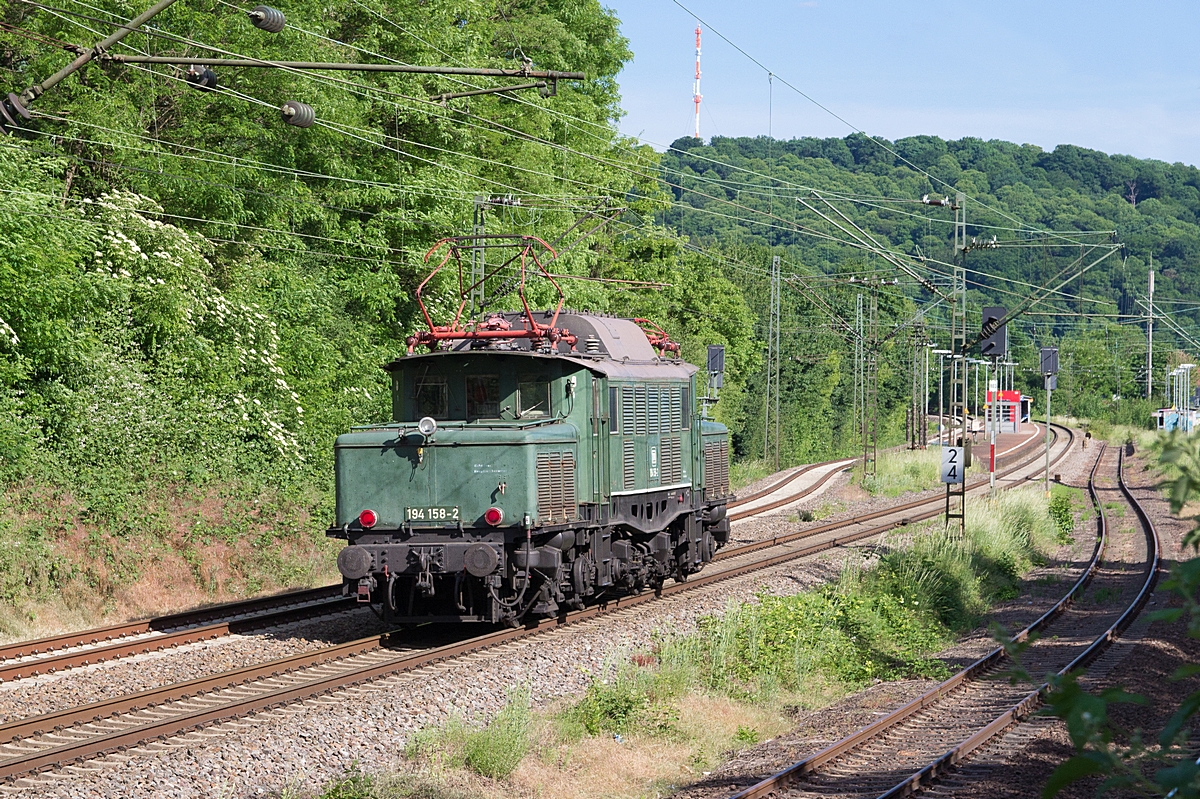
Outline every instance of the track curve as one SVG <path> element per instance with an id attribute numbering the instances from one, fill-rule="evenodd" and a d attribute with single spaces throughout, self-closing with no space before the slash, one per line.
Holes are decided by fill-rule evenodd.
<path id="1" fill-rule="evenodd" d="M 1009 656 L 1001 646 L 924 695 L 827 748 L 733 795 L 732 799 L 759 799 L 766 796 L 793 797 L 817 796 L 900 797 L 920 789 L 1037 708 L 1047 687 L 1045 683 L 1030 690 L 996 680 Z M 1045 637 L 1031 643 L 1022 663 L 1032 675 L 1052 670 L 1062 674 L 1085 666 L 1128 626 L 1147 603 L 1160 571 L 1161 546 L 1153 523 L 1123 482 L 1123 454 L 1117 454 L 1117 479 L 1121 492 L 1140 520 L 1145 540 L 1145 566 L 1142 577 L 1120 573 L 1108 574 L 1100 567 L 1111 535 L 1096 484 L 1096 474 L 1108 449 L 1098 455 L 1089 480 L 1089 490 L 1100 526 L 1092 557 L 1082 576 L 1053 608 L 1016 636 L 1013 642 L 1027 642 L 1034 632 L 1058 630 L 1053 640 Z M 1097 629 L 1097 619 L 1083 611 L 1073 612 L 1071 605 L 1098 575 L 1120 590 L 1122 585 L 1138 583 L 1133 599 L 1123 610 L 1104 617 L 1104 627 Z M 1062 639 L 1082 636 L 1087 627 L 1086 641 L 1059 644 Z M 925 765 L 914 768 L 906 764 L 927 757 Z"/>

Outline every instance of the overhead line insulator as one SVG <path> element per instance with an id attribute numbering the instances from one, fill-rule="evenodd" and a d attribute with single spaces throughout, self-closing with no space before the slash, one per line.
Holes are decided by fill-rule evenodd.
<path id="1" fill-rule="evenodd" d="M 285 15 L 280 10 L 264 5 L 258 5 L 248 13 L 249 19 L 255 27 L 270 33 L 280 33 L 286 25 Z"/>
<path id="2" fill-rule="evenodd" d="M 287 101 L 280 109 L 281 116 L 286 124 L 297 127 L 304 128 L 311 127 L 315 122 L 315 112 L 310 105 L 296 101 Z"/>
<path id="3" fill-rule="evenodd" d="M 217 87 L 218 82 L 216 73 L 206 67 L 191 66 L 185 74 L 184 79 L 188 84 L 197 89 L 204 91 L 214 91 Z"/>

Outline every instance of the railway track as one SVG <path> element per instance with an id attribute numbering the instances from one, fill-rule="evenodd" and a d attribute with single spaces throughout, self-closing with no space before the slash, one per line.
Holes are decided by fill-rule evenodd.
<path id="1" fill-rule="evenodd" d="M 835 476 L 850 467 L 857 459 L 840 459 L 806 466 L 772 485 L 745 497 L 740 497 L 729 505 L 730 509 L 751 505 L 752 507 L 729 514 L 730 521 L 735 521 L 758 515 L 790 505 L 814 493 Z M 814 483 L 794 493 L 789 494 L 765 504 L 755 504 L 759 501 L 776 493 L 801 477 L 823 467 L 832 467 Z M 1040 442 L 1041 436 L 1035 434 L 1006 453 L 996 457 L 998 467 L 1020 455 L 1026 449 Z M 920 502 L 910 503 L 910 507 L 918 507 Z M 998 477 L 1004 476 L 1004 472 L 998 473 Z"/>
<path id="2" fill-rule="evenodd" d="M 357 602 L 341 596 L 342 584 L 326 586 L 219 605 L 203 609 L 0 646 L 0 683 L 58 673 L 68 669 L 102 663 L 280 625 L 356 608 Z M 807 497 L 843 470 L 832 468 L 815 483 L 773 502 L 730 515 L 732 521 L 767 512 Z M 745 505 L 777 492 L 811 471 L 848 462 L 844 459 L 804 466 L 771 486 L 735 501 L 730 507 Z M 838 526 L 827 525 L 804 532 L 817 536 Z M 786 543 L 795 537 L 772 538 L 772 545 Z"/>
<path id="3" fill-rule="evenodd" d="M 13 644 L 0 647 L 0 682 L 52 674 L 63 670 L 166 649 L 327 614 L 356 607 L 352 600 L 341 596 L 342 585 L 338 584 L 215 606 L 210 608 Z"/>
<path id="4" fill-rule="evenodd" d="M 808 466 L 775 485 L 763 490 L 735 503 L 731 503 L 730 507 L 741 507 L 745 505 L 752 506 L 743 510 L 729 513 L 729 518 L 731 522 L 759 515 L 799 501 L 817 491 L 838 474 L 845 471 L 856 459 L 842 459 Z M 815 482 L 796 492 L 763 504 L 754 504 L 759 500 L 774 494 L 799 478 L 822 467 L 829 467 L 827 472 Z"/>
<path id="5" fill-rule="evenodd" d="M 1010 683 L 1005 674 L 1013 665 L 1003 648 L 998 648 L 925 694 L 842 740 L 735 794 L 731 799 L 757 799 L 761 797 L 901 797 L 918 791 L 1034 711 L 1040 704 L 1046 684 Z M 1097 512 L 1098 532 L 1092 560 L 1068 593 L 1053 608 L 1013 638 L 1018 642 L 1028 641 L 1034 632 L 1040 635 L 1022 655 L 1022 665 L 1029 674 L 1066 673 L 1086 666 L 1130 625 L 1148 600 L 1159 573 L 1160 546 L 1157 534 L 1145 511 L 1123 481 L 1123 454 L 1105 448 L 1098 456 L 1089 479 L 1089 492 Z M 1140 552 L 1143 567 L 1133 570 L 1106 554 L 1114 544 L 1101 495 L 1111 495 L 1130 507 L 1142 527 L 1143 539 L 1135 548 Z M 1102 611 L 1074 603 L 1091 587 L 1093 599 L 1103 592 L 1125 601 Z M 1099 485 L 1097 474 L 1115 463 L 1114 486 Z"/>
<path id="6" fill-rule="evenodd" d="M 711 567 L 689 581 L 665 586 L 658 594 L 648 591 L 518 629 L 492 632 L 469 639 L 431 645 L 400 633 L 389 633 L 197 679 L 95 702 L 57 712 L 24 718 L 0 725 L 0 749 L 0 780 L 12 781 L 26 775 L 246 715 L 470 653 L 553 628 L 685 592 L 883 532 L 899 524 L 894 522 L 840 536 L 827 536 L 815 541 L 797 541 L 819 535 L 815 529 L 775 539 L 776 551 L 749 557 L 765 547 L 753 544 L 723 553 L 721 569 Z M 1054 462 L 1066 455 L 1074 436 L 1069 434 Z M 1037 454 L 1008 472 L 1039 462 Z M 938 504 L 937 498 L 918 504 Z M 939 515 L 935 509 L 924 516 Z M 854 525 L 853 519 L 840 526 Z"/>
<path id="7" fill-rule="evenodd" d="M 814 538 L 860 525 L 867 521 L 886 520 L 873 527 L 838 537 L 829 546 L 837 546 L 884 533 L 897 528 L 936 517 L 943 512 L 943 497 L 919 499 L 856 516 L 851 519 L 837 521 L 721 550 L 714 559 L 718 561 L 743 555 L 750 552 L 791 543 L 799 540 Z M 1063 458 L 1074 442 L 1075 434 L 1070 429 L 1053 426 L 1054 442 L 1053 446 L 1057 446 L 1060 429 L 1067 437 L 1067 443 L 1051 461 L 1051 468 Z M 998 482 L 1009 478 L 1037 461 L 1038 455 L 996 472 Z M 977 494 L 989 487 L 989 479 L 982 479 L 968 485 L 967 494 Z M 1008 455 L 1007 458 L 1019 457 L 1023 449 L 1037 442 L 1032 439 Z M 1033 480 L 1043 473 L 1043 468 L 1024 476 L 1024 481 Z M 791 497 L 787 502 L 796 501 Z"/>

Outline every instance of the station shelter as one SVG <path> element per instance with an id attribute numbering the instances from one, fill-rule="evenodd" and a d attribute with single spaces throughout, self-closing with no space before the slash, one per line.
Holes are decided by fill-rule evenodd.
<path id="1" fill-rule="evenodd" d="M 994 411 L 999 426 L 996 429 L 998 433 L 1020 433 L 1024 406 L 1020 392 L 1013 390 L 992 391 L 988 390 L 986 397 L 987 403 L 984 407 L 986 430 L 990 430 L 992 423 L 991 415 Z"/>
<path id="2" fill-rule="evenodd" d="M 1200 409 L 1189 409 L 1183 410 L 1175 408 L 1163 408 L 1154 412 L 1157 430 L 1169 432 L 1178 429 L 1189 433 L 1195 430 L 1200 417 Z"/>
<path id="3" fill-rule="evenodd" d="M 1022 423 L 1029 423 L 1031 415 L 1033 398 L 1027 395 L 1021 394 L 1020 397 L 1020 419 Z"/>

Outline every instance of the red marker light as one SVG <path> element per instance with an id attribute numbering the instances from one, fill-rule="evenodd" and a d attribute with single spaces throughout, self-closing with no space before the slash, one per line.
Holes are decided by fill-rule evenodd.
<path id="1" fill-rule="evenodd" d="M 499 508 L 495 507 L 490 507 L 483 515 L 485 522 L 492 526 L 496 526 L 502 522 L 504 517 L 503 511 Z"/>
<path id="2" fill-rule="evenodd" d="M 365 528 L 371 528 L 375 526 L 378 520 L 376 512 L 367 508 L 361 512 L 358 518 L 361 526 Z"/>

